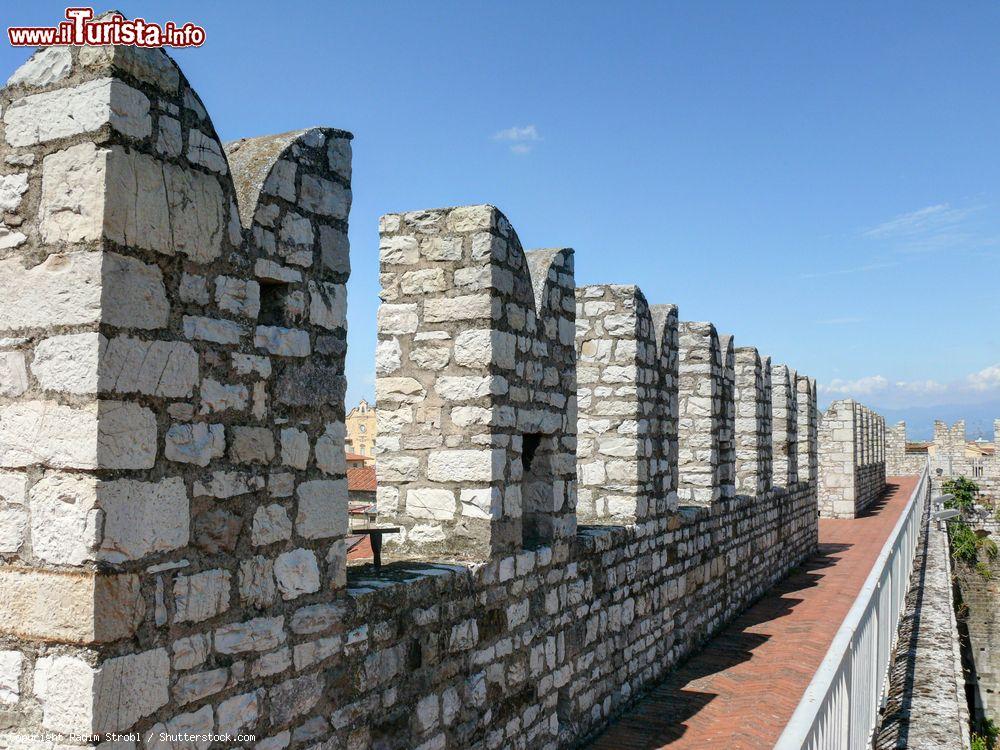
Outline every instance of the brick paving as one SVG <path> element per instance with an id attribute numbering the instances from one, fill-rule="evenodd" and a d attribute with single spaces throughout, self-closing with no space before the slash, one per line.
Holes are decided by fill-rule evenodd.
<path id="1" fill-rule="evenodd" d="M 820 519 L 818 552 L 721 633 L 586 747 L 596 750 L 652 750 L 656 748 L 748 750 L 772 748 L 793 713 L 915 487 L 918 477 L 890 477 L 886 494 L 859 519 Z"/>

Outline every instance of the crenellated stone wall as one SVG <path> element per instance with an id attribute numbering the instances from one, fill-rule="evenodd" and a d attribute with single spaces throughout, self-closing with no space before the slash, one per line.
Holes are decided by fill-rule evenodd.
<path id="1" fill-rule="evenodd" d="M 950 427 L 942 421 L 935 421 L 933 442 L 921 452 L 907 452 L 906 423 L 901 422 L 887 430 L 887 461 L 890 473 L 918 473 L 926 463 L 930 465 L 932 482 L 936 491 L 944 481 L 962 476 L 976 483 L 984 496 L 994 499 L 1000 498 L 1000 418 L 994 421 L 994 439 L 992 445 L 992 454 L 969 449 L 967 445 L 966 426 L 964 420 L 959 420 Z"/>
<path id="2" fill-rule="evenodd" d="M 884 419 L 863 405 L 847 399 L 833 402 L 821 418 L 818 427 L 818 486 L 820 514 L 826 517 L 855 518 L 883 494 L 886 484 L 885 438 Z"/>
<path id="3" fill-rule="evenodd" d="M 552 748 L 572 746 L 597 730 L 816 549 L 817 418 L 814 383 L 701 323 L 680 322 L 674 305 L 649 305 L 637 286 L 576 286 L 570 249 L 524 251 L 508 219 L 491 205 L 386 214 L 380 222 L 381 286 L 377 355 L 379 522 L 397 526 L 381 576 L 368 566 L 347 568 L 343 406 L 352 136 L 326 127 L 221 144 L 204 107 L 174 63 L 159 50 L 42 49 L 2 92 L 0 316 L 0 746 L 35 750 L 97 745 L 103 732 L 136 732 L 137 738 L 104 747 L 163 750 L 162 733 L 247 733 L 254 750 L 361 748 Z"/>
<path id="4" fill-rule="evenodd" d="M 26 732 L 43 730 L 62 736 L 130 730 L 236 731 L 287 722 L 303 712 L 299 674 L 311 658 L 288 649 L 288 624 L 297 608 L 343 596 L 347 526 L 343 410 L 351 134 L 318 128 L 221 145 L 204 106 L 173 62 L 163 52 L 130 48 L 50 48 L 37 53 L 15 73 L 2 93 L 0 278 L 0 356 L 6 376 L 0 395 L 0 555 L 0 617 L 3 747 L 35 747 Z"/>

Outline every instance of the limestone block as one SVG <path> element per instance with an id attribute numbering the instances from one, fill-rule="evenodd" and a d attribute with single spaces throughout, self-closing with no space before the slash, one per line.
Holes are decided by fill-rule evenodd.
<path id="1" fill-rule="evenodd" d="M 351 190 L 338 183 L 304 173 L 301 180 L 301 191 L 299 197 L 299 205 L 306 209 L 315 213 L 346 221 L 349 213 L 351 202 Z"/>
<path id="2" fill-rule="evenodd" d="M 239 571 L 239 583 L 240 597 L 242 602 L 257 609 L 265 609 L 274 603 L 276 595 L 276 588 L 274 578 L 273 560 L 259 555 L 241 561 Z"/>
<path id="3" fill-rule="evenodd" d="M 74 656 L 58 655 L 43 657 L 36 661 L 34 671 L 34 692 L 41 705 L 43 713 L 42 725 L 47 729 L 65 733 L 90 734 L 94 725 L 94 697 L 97 672 L 90 664 Z"/>
<path id="4" fill-rule="evenodd" d="M 430 299 L 424 302 L 424 320 L 429 323 L 440 322 L 456 322 L 483 318 L 490 319 L 492 311 L 492 301 L 490 295 L 485 293 L 455 297 Z"/>
<path id="5" fill-rule="evenodd" d="M 98 241 L 102 235 L 108 151 L 97 147 L 91 143 L 84 143 L 47 155 L 43 161 L 42 193 L 39 208 L 40 237 L 47 243 L 67 242 L 71 243 Z"/>
<path id="6" fill-rule="evenodd" d="M 310 445 L 308 435 L 303 431 L 293 428 L 285 428 L 280 431 L 282 463 L 297 469 L 304 470 L 308 464 L 310 452 Z"/>
<path id="7" fill-rule="evenodd" d="M 232 321 L 196 316 L 187 316 L 183 317 L 184 336 L 190 339 L 203 340 L 221 344 L 236 344 L 247 332 L 243 326 Z"/>
<path id="8" fill-rule="evenodd" d="M 173 669 L 178 670 L 185 670 L 194 668 L 204 663 L 209 655 L 210 649 L 209 638 L 204 634 L 195 634 L 188 637 L 178 639 L 172 643 L 171 649 L 173 656 Z"/>
<path id="9" fill-rule="evenodd" d="M 98 421 L 96 404 L 78 408 L 61 405 L 51 401 L 28 401 L 9 405 L 0 409 L 0 467 L 25 467 L 39 464 L 59 468 L 97 468 L 97 439 Z"/>
<path id="10" fill-rule="evenodd" d="M 296 532 L 304 538 L 311 539 L 344 536 L 348 530 L 348 509 L 346 480 L 314 480 L 301 483 L 297 489 L 298 508 L 295 524 Z"/>
<path id="11" fill-rule="evenodd" d="M 500 518 L 502 514 L 502 501 L 501 492 L 496 488 L 483 488 L 481 489 L 462 489 L 460 493 L 461 514 L 466 517 L 483 519 Z"/>
<path id="12" fill-rule="evenodd" d="M 7 86 L 24 85 L 30 87 L 43 87 L 59 81 L 68 75 L 72 66 L 72 57 L 68 47 L 49 47 L 35 52 L 29 60 L 22 64 L 7 81 Z"/>
<path id="13" fill-rule="evenodd" d="M 96 478 L 92 475 L 78 475 L 55 472 L 47 472 L 45 476 L 31 487 L 29 501 L 32 548 L 33 554 L 40 559 L 55 564 L 77 565 L 94 558 L 93 551 L 98 541 L 99 527 L 99 514 L 95 507 L 97 502 Z"/>
<path id="14" fill-rule="evenodd" d="M 320 589 L 320 583 L 319 570 L 315 555 L 311 550 L 297 549 L 281 554 L 275 559 L 273 568 L 275 581 L 283 599 L 288 601 L 304 594 L 314 593 Z"/>
<path id="15" fill-rule="evenodd" d="M 18 397 L 28 388 L 28 378 L 24 354 L 17 351 L 10 352 L 0 352 L 0 397 Z"/>
<path id="16" fill-rule="evenodd" d="M 145 609 L 137 577 L 133 575 L 98 575 L 85 571 L 66 572 L 20 570 L 0 567 L 0 632 L 27 638 L 68 643 L 87 644 L 108 642 L 131 636 L 142 620 Z M 58 608 L 51 607 L 54 600 L 61 604 Z"/>
<path id="17" fill-rule="evenodd" d="M 324 266 L 336 274 L 349 274 L 351 270 L 349 252 L 349 241 L 346 233 L 334 227 L 326 225 L 320 225 L 320 246 L 321 260 Z"/>
<path id="18" fill-rule="evenodd" d="M 252 545 L 257 546 L 267 545 L 278 541 L 282 541 L 291 538 L 292 524 L 284 507 L 279 504 L 272 504 L 258 507 L 254 514 L 252 528 Z"/>
<path id="19" fill-rule="evenodd" d="M 237 375 L 247 375 L 256 374 L 265 379 L 270 377 L 272 371 L 270 359 L 266 357 L 233 352 L 232 355 L 232 366 Z"/>
<path id="20" fill-rule="evenodd" d="M 427 476 L 432 481 L 444 482 L 491 481 L 495 476 L 500 477 L 500 471 L 494 471 L 494 461 L 502 461 L 502 451 L 484 450 L 443 450 L 431 452 L 428 457 Z"/>
<path id="21" fill-rule="evenodd" d="M 262 188 L 263 192 L 268 195 L 281 197 L 290 202 L 295 202 L 295 185 L 296 163 L 285 160 L 278 160 L 273 166 Z"/>
<path id="22" fill-rule="evenodd" d="M 346 469 L 346 464 L 344 450 L 345 427 L 343 422 L 326 423 L 324 434 L 317 439 L 315 446 L 315 456 L 317 467 L 326 474 L 343 474 Z"/>
<path id="23" fill-rule="evenodd" d="M 212 171 L 222 174 L 228 174 L 228 165 L 219 143 L 212 137 L 207 135 L 199 130 L 191 128 L 188 132 L 188 150 L 187 157 L 190 162 L 204 166 Z"/>
<path id="24" fill-rule="evenodd" d="M 231 434 L 229 452 L 230 460 L 236 463 L 269 463 L 275 456 L 275 446 L 272 431 L 266 428 L 242 426 L 235 426 L 230 428 Z"/>
<path id="25" fill-rule="evenodd" d="M 376 374 L 381 375 L 387 375 L 395 372 L 402 366 L 402 353 L 400 344 L 397 338 L 377 341 L 375 359 Z"/>
<path id="26" fill-rule="evenodd" d="M 23 655 L 18 651 L 0 651 L 0 703 L 11 705 L 18 703 L 20 696 L 20 680 L 23 663 Z"/>
<path id="27" fill-rule="evenodd" d="M 28 174 L 24 172 L 8 175 L 0 176 L 0 211 L 11 212 L 16 212 L 21 203 L 22 197 L 28 188 Z"/>
<path id="28" fill-rule="evenodd" d="M 24 243 L 27 239 L 26 235 L 11 229 L 5 226 L 0 226 L 0 250 L 5 250 L 15 248 Z"/>
<path id="29" fill-rule="evenodd" d="M 116 146 L 109 151 L 107 166 L 108 173 L 107 196 L 103 221 L 105 236 L 121 245 L 138 247 L 170 255 L 181 253 L 198 262 L 210 262 L 219 256 L 227 222 L 223 192 L 218 180 L 209 175 Z"/>
<path id="30" fill-rule="evenodd" d="M 157 146 L 157 151 L 165 156 L 172 157 L 181 155 L 183 145 L 182 136 L 182 127 L 177 119 L 161 114 L 158 119 Z"/>
<path id="31" fill-rule="evenodd" d="M 498 394 L 507 391 L 500 378 L 488 375 L 482 376 L 439 376 L 435 382 L 435 391 L 448 401 L 465 401 L 490 395 L 491 393 Z"/>
<path id="32" fill-rule="evenodd" d="M 218 653 L 227 654 L 233 654 L 254 651 L 268 651 L 275 648 L 286 641 L 283 616 L 270 618 L 257 618 L 244 622 L 225 625 L 220 627 L 215 630 L 214 638 L 215 648 Z"/>
<path id="33" fill-rule="evenodd" d="M 98 670 L 93 700 L 94 710 L 94 731 L 105 733 L 125 730 L 134 725 L 139 719 L 150 715 L 169 701 L 170 660 L 167 651 L 161 647 L 152 650 L 110 659 L 104 662 Z"/>
<path id="34" fill-rule="evenodd" d="M 278 250 L 281 255 L 287 258 L 289 263 L 307 267 L 312 265 L 313 259 L 312 249 L 315 236 L 311 222 L 308 218 L 289 210 L 284 216 L 278 234 Z M 296 262 L 301 258 L 301 262 Z"/>
<path id="35" fill-rule="evenodd" d="M 5 300 L 0 310 L 0 331 L 8 330 L 94 323 L 100 321 L 102 285 L 101 277 L 102 257 L 100 253 L 82 252 L 49 255 L 41 264 L 26 269 L 18 257 L 0 260 L 0 299 Z"/>
<path id="36" fill-rule="evenodd" d="M 149 731 L 150 736 L 157 739 L 147 742 L 148 750 L 178 750 L 182 747 L 186 750 L 206 750 L 210 747 L 214 724 L 212 706 L 207 705 L 196 711 L 180 714 L 163 723 L 155 724 Z M 191 739 L 183 740 L 181 745 L 171 741 L 162 742 L 158 739 L 161 735 L 187 737 Z"/>
<path id="37" fill-rule="evenodd" d="M 28 525 L 28 518 L 26 510 L 22 507 L 16 506 L 0 507 L 0 553 L 18 553 L 24 541 L 24 532 Z"/>
<path id="38" fill-rule="evenodd" d="M 256 724 L 259 715 L 258 696 L 257 692 L 251 692 L 234 696 L 220 703 L 216 709 L 217 723 L 217 732 L 222 735 L 229 734 L 234 735 L 241 731 Z"/>
<path id="39" fill-rule="evenodd" d="M 393 265 L 413 265 L 419 260 L 419 246 L 416 237 L 405 236 L 384 236 L 380 238 L 379 250 L 381 263 Z"/>
<path id="40" fill-rule="evenodd" d="M 167 430 L 164 455 L 168 460 L 202 466 L 207 466 L 213 458 L 221 457 L 225 451 L 225 428 L 219 424 L 195 423 L 197 424 L 174 424 Z"/>
<path id="41" fill-rule="evenodd" d="M 157 431 L 156 418 L 152 411 L 135 403 L 112 401 L 102 401 L 98 403 L 97 468 L 110 469 L 149 469 L 155 464 L 157 449 Z"/>
<path id="42" fill-rule="evenodd" d="M 223 276 L 218 276 L 215 281 L 215 299 L 220 309 L 236 314 L 256 319 L 260 309 L 260 301 L 259 284 L 255 281 Z"/>
<path id="43" fill-rule="evenodd" d="M 416 331 L 419 325 L 417 305 L 413 304 L 381 304 L 377 313 L 377 325 L 379 334 L 388 335 L 396 335 L 412 333 Z"/>
<path id="44" fill-rule="evenodd" d="M 31 365 L 32 373 L 44 390 L 80 394 L 93 394 L 97 392 L 99 363 L 101 350 L 106 341 L 95 332 L 50 337 L 39 342 L 35 350 L 35 355 Z"/>
<path id="45" fill-rule="evenodd" d="M 126 336 L 117 336 L 109 341 L 100 360 L 98 386 L 100 390 L 121 393 L 138 393 L 170 398 L 189 397 L 198 381 L 199 373 L 198 354 L 191 345 L 184 342 L 162 341 L 147 341 Z"/>
<path id="46" fill-rule="evenodd" d="M 123 328 L 156 329 L 166 326 L 170 308 L 167 299 L 161 271 L 157 266 L 145 264 L 133 258 L 108 252 L 104 254 L 104 262 L 102 272 L 103 289 L 102 302 L 102 323 Z"/>
<path id="47" fill-rule="evenodd" d="M 125 135 L 140 139 L 149 135 L 151 131 L 148 97 L 117 79 L 104 78 L 86 82 L 74 87 L 26 96 L 11 103 L 4 115 L 7 142 L 12 146 L 18 147 L 97 130 L 108 122 L 116 130 Z"/>
<path id="48" fill-rule="evenodd" d="M 422 244 L 421 249 L 424 258 L 433 261 L 458 261 L 462 259 L 463 251 L 461 237 L 434 236 L 426 239 Z"/>
<path id="49" fill-rule="evenodd" d="M 215 569 L 188 576 L 178 576 L 174 583 L 175 622 L 201 622 L 216 616 L 228 610 L 230 605 L 231 575 L 227 570 Z"/>
<path id="50" fill-rule="evenodd" d="M 269 691 L 269 699 L 272 721 L 278 726 L 289 722 L 296 717 L 306 714 L 317 703 L 324 692 L 322 673 L 313 673 L 304 676 L 288 680 L 273 687 Z"/>
<path id="51" fill-rule="evenodd" d="M 264 488 L 265 482 L 263 477 L 244 474 L 236 472 L 215 471 L 207 482 L 194 481 L 194 496 L 199 497 L 212 497 L 222 499 L 226 499 L 258 491 Z"/>
<path id="52" fill-rule="evenodd" d="M 427 488 L 407 490 L 406 495 L 406 509 L 407 515 L 416 518 L 436 520 L 452 520 L 456 513 L 456 501 L 454 492 L 450 490 Z"/>
<path id="53" fill-rule="evenodd" d="M 80 50 L 80 62 L 89 66 L 104 68 L 109 65 L 118 70 L 124 72 L 169 94 L 177 94 L 180 76 L 177 66 L 163 49 L 121 45 L 115 46 L 86 47 Z"/>
<path id="54" fill-rule="evenodd" d="M 254 345 L 265 350 L 274 355 L 292 357 L 308 357 L 311 351 L 308 331 L 274 326 L 258 326 L 255 330 Z"/>
<path id="55" fill-rule="evenodd" d="M 345 285 L 322 282 L 310 282 L 309 286 L 310 306 L 310 323 L 329 330 L 346 329 L 347 325 L 347 290 Z"/>
<path id="56" fill-rule="evenodd" d="M 27 475 L 19 472 L 10 472 L 0 471 L 0 499 L 5 503 L 13 505 L 23 505 L 27 500 Z"/>
<path id="57" fill-rule="evenodd" d="M 202 415 L 233 410 L 240 411 L 245 409 L 248 403 L 249 393 L 245 385 L 239 384 L 223 384 L 213 379 L 207 378 L 201 382 L 200 390 L 201 402 L 200 414 Z"/>
<path id="58" fill-rule="evenodd" d="M 188 545 L 190 533 L 190 510 L 184 480 L 174 477 L 155 482 L 144 482 L 125 479 L 102 482 L 97 487 L 98 504 L 103 511 L 104 519 L 103 534 L 98 554 L 101 559 L 114 563 L 138 559 L 147 555 L 179 548 Z"/>

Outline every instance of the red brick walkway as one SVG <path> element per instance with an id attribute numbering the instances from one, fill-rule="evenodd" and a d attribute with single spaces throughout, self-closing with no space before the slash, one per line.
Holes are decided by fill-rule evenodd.
<path id="1" fill-rule="evenodd" d="M 864 517 L 851 520 L 819 519 L 819 551 L 794 573 L 733 622 L 702 651 L 694 656 L 590 745 L 594 750 L 706 749 L 743 750 L 772 748 L 794 711 L 916 485 L 916 477 L 890 477 L 887 493 Z"/>

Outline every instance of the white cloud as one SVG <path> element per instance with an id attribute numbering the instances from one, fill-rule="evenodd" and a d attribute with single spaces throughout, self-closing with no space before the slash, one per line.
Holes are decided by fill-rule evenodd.
<path id="1" fill-rule="evenodd" d="M 528 153 L 533 149 L 534 143 L 542 139 L 535 125 L 530 124 L 523 126 L 513 126 L 497 132 L 492 136 L 493 140 L 502 141 L 510 143 L 509 149 L 513 154 L 523 155 Z"/>
<path id="2" fill-rule="evenodd" d="M 911 381 L 898 380 L 893 381 L 882 375 L 867 376 L 852 380 L 846 379 L 834 379 L 826 383 L 820 382 L 817 387 L 820 395 L 833 399 L 852 397 L 866 401 L 870 406 L 896 408 L 945 404 L 959 404 L 980 402 L 985 398 L 1000 398 L 1000 364 L 996 364 L 951 382 L 943 383 L 931 379 Z"/>
<path id="3" fill-rule="evenodd" d="M 952 249 L 973 249 L 996 245 L 997 239 L 977 218 L 984 206 L 954 207 L 947 203 L 939 203 L 896 216 L 862 232 L 861 237 L 890 245 L 896 252 L 928 252 Z"/>
<path id="4" fill-rule="evenodd" d="M 898 266 L 899 262 L 877 262 L 849 268 L 824 271 L 803 273 L 799 277 L 803 279 L 813 279 L 864 273 Z"/>

